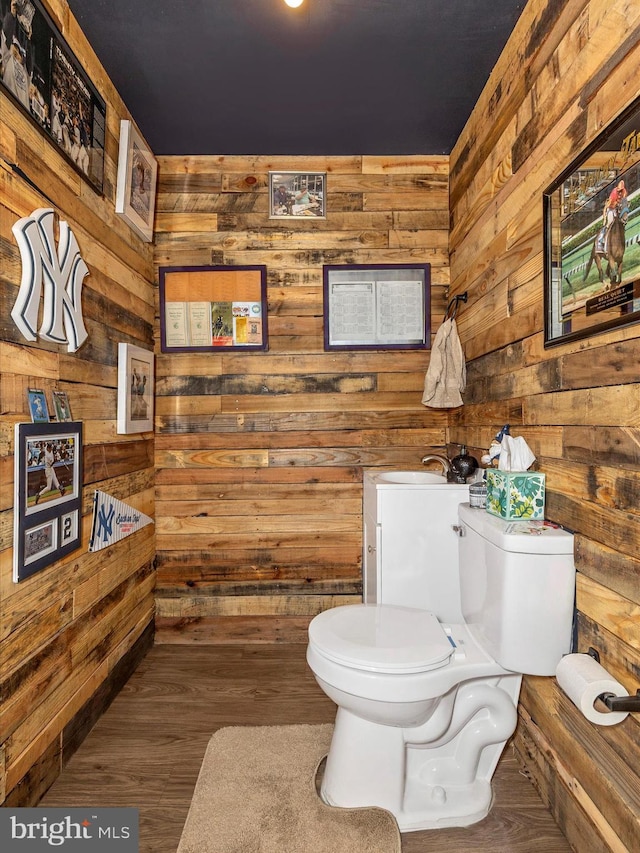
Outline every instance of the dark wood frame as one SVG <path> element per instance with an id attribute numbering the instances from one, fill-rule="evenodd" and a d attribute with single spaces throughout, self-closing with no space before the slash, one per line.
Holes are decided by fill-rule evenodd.
<path id="1" fill-rule="evenodd" d="M 14 551 L 13 578 L 15 582 L 24 580 L 79 547 L 82 542 L 82 487 L 83 483 L 82 444 L 83 425 L 80 421 L 59 423 L 20 423 L 15 425 L 14 518 Z M 67 438 L 73 446 L 73 458 L 58 464 L 55 470 L 59 483 L 64 489 L 64 493 L 56 497 L 44 495 L 41 502 L 37 496 L 42 479 L 40 466 L 29 465 L 29 447 L 37 443 L 58 442 Z"/>
<path id="2" fill-rule="evenodd" d="M 325 265 L 323 269 L 324 323 L 324 350 L 344 350 L 429 349 L 431 345 L 430 326 L 430 264 L 375 264 Z M 377 319 L 377 300 L 383 296 L 379 292 L 384 284 L 391 285 L 409 284 L 413 282 L 420 284 L 421 307 L 414 317 L 415 328 L 420 327 L 417 335 L 404 337 L 399 334 L 390 336 L 381 332 Z M 340 322 L 334 304 L 337 299 L 335 295 L 338 287 L 345 290 L 345 298 L 349 287 L 365 289 L 364 300 L 375 302 L 371 309 L 375 314 L 374 322 L 375 328 L 373 335 L 348 338 L 338 334 Z M 367 299 L 366 288 L 371 285 L 371 299 Z"/>
<path id="3" fill-rule="evenodd" d="M 264 351 L 268 350 L 267 286 L 266 265 L 247 265 L 243 266 L 200 266 L 162 267 L 159 271 L 161 340 L 161 352 L 218 352 L 231 350 L 250 351 Z M 207 343 L 192 344 L 197 338 L 191 333 L 192 322 L 185 315 L 187 305 L 205 305 L 209 303 L 211 328 Z M 184 334 L 171 333 L 172 322 L 176 329 L 181 321 L 185 326 Z M 217 319 L 213 319 L 214 308 L 216 304 L 224 306 Z M 248 339 L 246 343 L 241 341 L 239 319 L 243 320 L 243 332 Z M 205 340 L 206 329 L 199 339 Z M 217 322 L 221 326 L 216 334 Z M 175 306 L 172 317 L 171 305 Z M 172 299 L 176 294 L 182 298 Z"/>
<path id="4" fill-rule="evenodd" d="M 549 347 L 579 339 L 640 320 L 640 246 L 636 241 L 640 241 L 640 99 L 638 99 L 598 136 L 543 194 L 544 244 L 544 346 Z M 629 211 L 625 227 L 626 244 L 622 265 L 621 281 L 609 281 L 606 272 L 607 260 L 603 262 L 604 282 L 599 274 L 596 262 L 590 260 L 596 238 L 603 221 L 604 205 L 613 189 L 621 179 L 625 181 Z"/>
<path id="5" fill-rule="evenodd" d="M 80 64 L 44 7 L 39 0 L 28 0 L 35 10 L 29 24 L 29 31 L 24 27 L 28 20 L 19 12 L 15 40 L 15 54 L 22 54 L 24 67 L 31 66 L 32 70 L 28 74 L 29 82 L 28 105 L 23 102 L 16 91 L 0 79 L 1 88 L 28 115 L 30 119 L 82 177 L 99 193 L 103 192 L 106 124 L 106 103 Z M 65 137 L 62 129 L 67 121 L 72 122 L 77 117 L 80 122 L 84 119 L 90 142 L 87 152 L 87 160 L 79 156 L 74 159 L 72 142 L 73 130 Z M 58 138 L 57 125 L 54 129 L 54 98 L 60 105 L 65 119 L 60 126 L 61 142 Z"/>

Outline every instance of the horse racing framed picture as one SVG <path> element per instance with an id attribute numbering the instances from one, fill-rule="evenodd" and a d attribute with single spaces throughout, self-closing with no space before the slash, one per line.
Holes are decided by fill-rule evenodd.
<path id="1" fill-rule="evenodd" d="M 544 194 L 545 348 L 581 338 L 640 320 L 640 99 L 617 118 L 569 167 Z"/>

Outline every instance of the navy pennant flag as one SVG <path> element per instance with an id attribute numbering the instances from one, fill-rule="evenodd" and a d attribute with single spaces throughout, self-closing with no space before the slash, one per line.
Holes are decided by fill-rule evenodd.
<path id="1" fill-rule="evenodd" d="M 149 524 L 153 523 L 153 519 L 123 502 L 97 489 L 94 495 L 94 505 L 92 529 L 89 545 L 89 551 L 97 551 L 116 543 Z"/>

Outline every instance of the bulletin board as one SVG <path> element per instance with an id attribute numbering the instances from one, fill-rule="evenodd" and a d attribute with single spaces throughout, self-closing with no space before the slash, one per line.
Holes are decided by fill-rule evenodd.
<path id="1" fill-rule="evenodd" d="M 159 272 L 161 336 L 161 351 L 168 352 L 219 351 L 233 349 L 264 351 L 268 349 L 266 265 L 240 266 L 162 267 Z"/>

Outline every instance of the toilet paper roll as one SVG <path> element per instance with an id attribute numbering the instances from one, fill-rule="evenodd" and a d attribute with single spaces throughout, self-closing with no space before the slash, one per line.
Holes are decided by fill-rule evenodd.
<path id="1" fill-rule="evenodd" d="M 604 693 L 611 693 L 618 696 L 629 696 L 628 691 L 607 672 L 594 658 L 587 654 L 569 654 L 562 658 L 556 669 L 556 677 L 559 685 L 565 693 L 589 721 L 598 725 L 611 726 L 622 722 L 627 716 L 629 712 L 621 712 L 599 711 L 594 707 L 594 703 L 598 696 Z"/>

